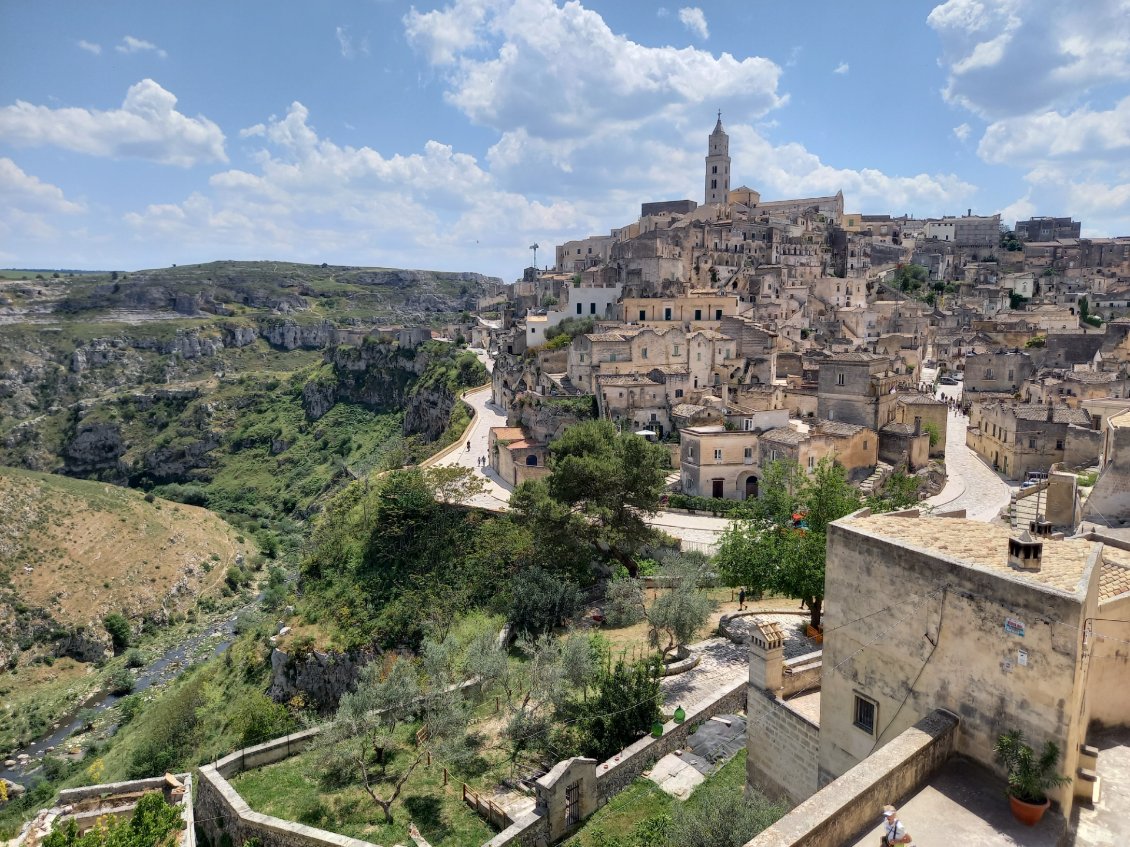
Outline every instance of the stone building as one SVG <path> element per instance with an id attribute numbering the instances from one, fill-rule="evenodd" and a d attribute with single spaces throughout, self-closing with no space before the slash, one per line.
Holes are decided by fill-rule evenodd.
<path id="1" fill-rule="evenodd" d="M 546 476 L 549 472 L 546 466 L 547 452 L 546 445 L 528 440 L 521 427 L 491 427 L 488 434 L 488 455 L 490 466 L 506 483 L 515 487 L 525 481 Z"/>
<path id="2" fill-rule="evenodd" d="M 727 202 L 730 186 L 730 168 L 731 162 L 728 149 L 728 137 L 723 128 L 721 121 L 721 114 L 719 111 L 717 123 L 708 140 L 708 153 L 706 157 L 705 178 L 705 205 L 719 205 Z"/>
<path id="3" fill-rule="evenodd" d="M 680 450 L 681 484 L 683 493 L 695 496 L 742 500 L 757 497 L 760 475 L 758 440 L 762 432 L 788 425 L 788 413 L 784 410 L 753 413 L 747 416 L 748 429 L 728 429 L 722 425 L 693 426 L 680 430 Z"/>
<path id="4" fill-rule="evenodd" d="M 928 452 L 930 457 L 945 457 L 948 426 L 948 406 L 930 394 L 916 392 L 900 392 L 897 396 L 895 422 L 914 428 L 919 422 L 923 431 L 927 432 L 930 443 Z"/>
<path id="5" fill-rule="evenodd" d="M 1051 465 L 1062 462 L 1069 467 L 1087 466 L 1096 460 L 1101 448 L 1101 434 L 1092 428 L 1091 416 L 1087 411 L 1060 405 L 1023 404 L 1012 402 L 992 401 L 972 404 L 966 445 L 1009 479 L 1023 479 L 1029 471 L 1047 472 Z"/>
<path id="6" fill-rule="evenodd" d="M 876 430 L 894 420 L 897 388 L 910 382 L 911 376 L 896 373 L 891 357 L 862 352 L 852 352 L 833 355 L 820 361 L 819 371 L 817 416 L 822 419 L 840 421 Z"/>
<path id="7" fill-rule="evenodd" d="M 1108 526 L 1124 526 L 1130 519 L 1130 407 L 1124 407 L 1122 411 L 1111 414 L 1106 418 L 1103 430 L 1103 444 L 1099 462 L 1100 474 L 1084 505 L 1084 520 Z"/>
<path id="8" fill-rule="evenodd" d="M 769 462 L 785 459 L 793 461 L 807 472 L 812 472 L 823 458 L 829 458 L 844 467 L 852 482 L 860 482 L 872 473 L 878 461 L 879 437 L 874 430 L 840 421 L 822 420 L 811 422 L 791 420 L 788 426 L 764 432 L 759 441 L 759 463 L 762 467 Z"/>
<path id="9" fill-rule="evenodd" d="M 1077 240 L 1081 236 L 1081 223 L 1069 217 L 1034 217 L 1024 221 L 1016 221 L 1014 228 L 1014 235 L 1021 241 L 1045 242 L 1068 238 Z"/>
<path id="10" fill-rule="evenodd" d="M 1019 392 L 1021 385 L 1033 375 L 1035 369 L 1030 354 L 1014 349 L 980 353 L 966 355 L 964 365 L 964 392 Z"/>

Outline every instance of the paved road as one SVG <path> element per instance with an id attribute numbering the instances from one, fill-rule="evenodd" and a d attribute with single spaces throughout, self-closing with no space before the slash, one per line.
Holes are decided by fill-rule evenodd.
<path id="1" fill-rule="evenodd" d="M 1010 487 L 992 468 L 965 444 L 969 418 L 951 410 L 947 423 L 946 458 L 947 484 L 939 494 L 924 502 L 938 510 L 951 510 L 966 509 L 968 519 L 993 522 L 1010 501 Z M 962 386 L 939 386 L 944 396 L 960 399 Z"/>
<path id="2" fill-rule="evenodd" d="M 474 425 L 469 436 L 470 448 L 458 449 L 436 462 L 436 466 L 461 466 L 473 469 L 486 484 L 488 490 L 469 501 L 469 504 L 496 511 L 507 510 L 512 487 L 504 481 L 487 465 L 478 464 L 480 459 L 488 456 L 488 435 L 491 427 L 507 425 L 506 416 L 503 410 L 491 402 L 491 388 L 485 387 L 468 393 L 464 399 L 476 411 Z M 729 523 L 729 519 L 661 511 L 647 522 L 668 534 L 687 542 L 687 547 L 711 552 L 719 537 Z M 488 370 L 493 369 L 493 362 L 483 351 L 475 351 Z"/>

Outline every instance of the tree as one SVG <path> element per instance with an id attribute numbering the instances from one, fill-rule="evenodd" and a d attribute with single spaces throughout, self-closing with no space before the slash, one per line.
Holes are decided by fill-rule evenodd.
<path id="1" fill-rule="evenodd" d="M 875 513 L 894 511 L 911 507 L 918 503 L 919 482 L 918 478 L 900 471 L 893 474 L 886 481 L 880 493 L 866 498 L 866 505 Z"/>
<path id="2" fill-rule="evenodd" d="M 617 662 L 609 671 L 601 675 L 595 686 L 595 695 L 583 703 L 573 702 L 559 713 L 559 718 L 576 720 L 577 740 L 583 754 L 601 761 L 613 755 L 635 741 L 660 718 L 659 704 L 661 699 L 659 686 L 661 665 L 657 655 L 633 663 Z"/>
<path id="3" fill-rule="evenodd" d="M 674 814 L 667 830 L 667 844 L 683 847 L 741 847 L 784 815 L 786 806 L 771 801 L 757 791 L 726 790 L 721 786 L 707 784 L 694 793 L 685 803 L 675 804 Z"/>
<path id="4" fill-rule="evenodd" d="M 131 628 L 128 620 L 122 613 L 114 612 L 106 616 L 103 621 L 104 626 L 111 638 L 115 653 L 119 653 L 130 646 Z"/>
<path id="5" fill-rule="evenodd" d="M 641 620 L 644 615 L 645 603 L 644 592 L 638 580 L 621 571 L 624 575 L 610 581 L 606 586 L 603 610 L 605 622 L 610 626 L 616 628 L 630 626 Z"/>
<path id="6" fill-rule="evenodd" d="M 691 641 L 707 620 L 715 604 L 700 587 L 705 574 L 701 563 L 688 556 L 669 564 L 664 573 L 669 582 L 670 589 L 658 595 L 646 612 L 649 629 L 648 636 L 650 645 L 659 650 L 661 660 L 666 661 L 668 654 Z"/>
<path id="7" fill-rule="evenodd" d="M 576 538 L 584 538 L 593 550 L 622 564 L 634 575 L 636 571 L 635 553 L 655 535 L 643 518 L 657 511 L 666 476 L 667 451 L 663 448 L 631 433 L 618 433 L 611 421 L 597 420 L 579 423 L 569 428 L 550 447 L 550 476 L 546 479 L 526 482 L 515 491 L 511 506 L 522 518 L 530 521 L 536 534 L 574 543 Z"/>
<path id="8" fill-rule="evenodd" d="M 382 789 L 381 783 L 386 771 L 388 752 L 394 745 L 393 733 L 397 725 L 418 707 L 417 700 L 420 695 L 420 681 L 416 670 L 410 662 L 397 658 L 382 679 L 380 663 L 370 663 L 363 671 L 356 690 L 343 696 L 333 720 L 325 726 L 314 742 L 318 755 L 319 765 L 324 772 L 349 775 L 359 779 L 364 790 L 383 813 L 387 823 L 392 823 L 391 805 L 395 802 L 412 773 L 422 760 L 426 751 L 419 746 L 409 765 L 391 781 L 391 791 Z"/>
<path id="9" fill-rule="evenodd" d="M 780 593 L 800 600 L 810 612 L 810 624 L 819 628 L 823 605 L 826 534 L 827 524 L 856 510 L 862 505 L 858 491 L 851 486 L 842 467 L 825 457 L 807 479 L 795 462 L 770 463 L 763 477 L 762 500 L 754 504 L 754 514 L 749 519 L 733 522 L 724 533 L 716 561 L 719 571 L 730 586 L 744 586 L 756 592 Z"/>
<path id="10" fill-rule="evenodd" d="M 511 598 L 508 619 L 517 631 L 535 635 L 554 629 L 573 616 L 580 605 L 581 597 L 576 583 L 559 577 L 538 566 L 519 573 L 511 580 L 510 589 Z"/>

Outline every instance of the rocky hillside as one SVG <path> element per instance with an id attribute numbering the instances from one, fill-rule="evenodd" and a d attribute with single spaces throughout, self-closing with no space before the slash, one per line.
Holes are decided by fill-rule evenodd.
<path id="1" fill-rule="evenodd" d="M 219 517 L 204 509 L 162 500 L 106 484 L 0 468 L 0 668 L 21 664 L 43 655 L 71 656 L 82 661 L 95 661 L 108 653 L 111 640 L 101 621 L 111 613 L 121 613 L 136 627 L 165 624 L 171 616 L 191 608 L 200 596 L 221 591 L 228 569 L 250 560 L 256 549 Z"/>

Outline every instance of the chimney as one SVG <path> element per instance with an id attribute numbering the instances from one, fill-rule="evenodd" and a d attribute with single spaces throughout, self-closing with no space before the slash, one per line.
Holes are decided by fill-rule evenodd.
<path id="1" fill-rule="evenodd" d="M 780 690 L 783 684 L 783 649 L 784 635 L 780 625 L 776 622 L 754 619 L 751 634 L 751 648 L 749 670 L 749 681 L 751 686 L 772 694 Z"/>
<path id="2" fill-rule="evenodd" d="M 921 416 L 914 416 L 914 435 L 917 436 L 921 435 L 922 427 L 922 421 Z"/>
<path id="3" fill-rule="evenodd" d="M 1008 544 L 1008 566 L 1016 570 L 1031 572 L 1038 572 L 1041 568 L 1043 542 L 1033 538 L 1026 529 L 1018 536 L 1010 537 Z"/>

